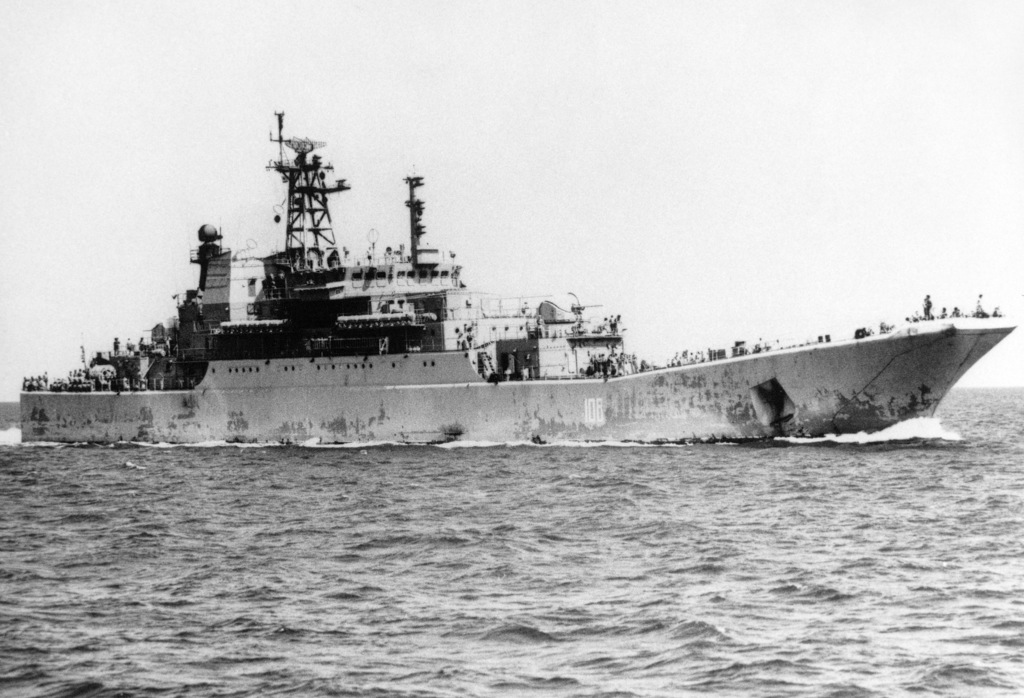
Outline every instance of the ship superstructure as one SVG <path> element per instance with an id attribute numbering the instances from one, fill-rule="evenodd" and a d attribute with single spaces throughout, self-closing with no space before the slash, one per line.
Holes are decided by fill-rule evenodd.
<path id="1" fill-rule="evenodd" d="M 220 232 L 207 224 L 199 230 L 200 245 L 191 260 L 200 266 L 199 288 L 187 292 L 179 309 L 178 358 L 201 362 L 257 358 L 335 357 L 456 351 L 471 352 L 470 362 L 481 378 L 493 380 L 564 377 L 595 368 L 614 373 L 626 370 L 616 321 L 591 330 L 577 304 L 569 314 L 549 300 L 536 307 L 468 292 L 453 254 L 423 244 L 425 204 L 416 191 L 425 184 L 422 176 L 408 176 L 409 247 L 403 244 L 377 252 L 375 230 L 366 255 L 353 255 L 346 247 L 338 248 L 333 230 L 329 196 L 350 189 L 345 179 L 329 180 L 334 168 L 314 152 L 326 144 L 304 138 L 284 138 L 282 114 L 278 114 L 278 136 L 271 140 L 280 146 L 280 157 L 267 166 L 287 184 L 284 251 L 260 259 L 220 247 Z M 286 147 L 295 153 L 292 159 L 285 157 Z"/>
<path id="2" fill-rule="evenodd" d="M 881 428 L 900 420 L 930 414 L 953 382 L 1014 327 L 1000 318 L 931 320 L 874 336 L 859 328 L 854 339 L 789 348 L 737 344 L 731 351 L 711 350 L 657 369 L 625 352 L 621 316 L 590 319 L 580 301 L 499 299 L 467 289 L 454 255 L 424 244 L 423 176 L 408 176 L 409 243 L 378 250 L 375 230 L 364 255 L 337 244 L 329 199 L 351 188 L 317 152 L 324 142 L 284 136 L 284 113 L 277 113 L 278 157 L 266 166 L 286 184 L 286 199 L 275 219 L 284 224 L 284 249 L 265 257 L 229 250 L 215 226 L 202 225 L 190 260 L 199 266 L 198 286 L 181 295 L 175 320 L 155 326 L 149 339 L 100 353 L 66 382 L 31 386 L 22 396 L 23 439 L 59 441 L 289 441 L 315 439 L 326 442 L 377 440 L 428 442 L 464 438 L 494 440 L 629 439 L 648 441 L 712 438 L 753 438 L 790 433 L 808 434 Z"/>

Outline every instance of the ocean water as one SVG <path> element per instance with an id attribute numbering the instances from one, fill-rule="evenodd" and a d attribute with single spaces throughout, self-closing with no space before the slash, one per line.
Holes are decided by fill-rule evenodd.
<path id="1" fill-rule="evenodd" d="M 880 436 L 673 447 L 482 445 L 475 447 L 187 447 L 19 445 L 16 428 L 0 434 L 0 696 L 686 696 L 761 696 L 1024 695 L 1024 390 L 958 390 L 949 395 L 937 418 L 910 422 Z"/>

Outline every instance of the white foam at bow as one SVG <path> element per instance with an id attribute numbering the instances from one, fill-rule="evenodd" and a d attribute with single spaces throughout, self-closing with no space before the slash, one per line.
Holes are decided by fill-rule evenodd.
<path id="1" fill-rule="evenodd" d="M 845 444 L 865 444 L 918 439 L 957 441 L 962 441 L 962 436 L 944 427 L 939 419 L 933 418 L 917 418 L 898 423 L 880 431 L 872 433 L 860 432 L 855 434 L 829 435 L 813 438 L 787 437 L 779 437 L 778 440 L 799 444 L 830 442 Z"/>

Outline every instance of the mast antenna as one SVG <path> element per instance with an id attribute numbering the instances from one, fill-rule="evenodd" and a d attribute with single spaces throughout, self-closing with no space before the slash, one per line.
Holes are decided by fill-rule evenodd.
<path id="1" fill-rule="evenodd" d="M 326 185 L 326 172 L 333 171 L 333 166 L 322 161 L 319 155 L 308 157 L 313 151 L 327 144 L 306 138 L 283 138 L 284 112 L 274 112 L 278 122 L 278 137 L 269 139 L 279 145 L 279 159 L 268 164 L 267 168 L 278 172 L 288 187 L 286 206 L 286 236 L 285 253 L 293 269 L 298 270 L 318 269 L 340 265 L 328 202 L 328 195 L 350 189 L 344 179 L 336 180 L 334 185 Z M 295 152 L 294 160 L 285 159 L 284 146 Z"/>
<path id="2" fill-rule="evenodd" d="M 279 160 L 282 161 L 284 160 L 283 146 L 284 148 L 283 131 L 284 112 L 275 112 L 275 116 L 277 117 L 278 125 L 278 138 L 275 140 L 271 134 L 270 141 L 279 143 Z"/>
<path id="3" fill-rule="evenodd" d="M 404 203 L 410 210 L 410 238 L 412 263 L 416 266 L 419 262 L 419 238 L 427 232 L 422 222 L 422 216 L 425 206 L 424 202 L 415 196 L 415 190 L 423 185 L 423 176 L 411 176 L 404 179 L 409 187 L 409 200 Z"/>

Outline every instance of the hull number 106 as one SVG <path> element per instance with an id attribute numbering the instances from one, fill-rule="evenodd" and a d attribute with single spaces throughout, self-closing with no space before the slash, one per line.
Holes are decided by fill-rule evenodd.
<path id="1" fill-rule="evenodd" d="M 605 415 L 603 402 L 603 398 L 588 398 L 584 400 L 584 406 L 585 424 L 590 425 L 603 425 L 605 422 Z"/>

